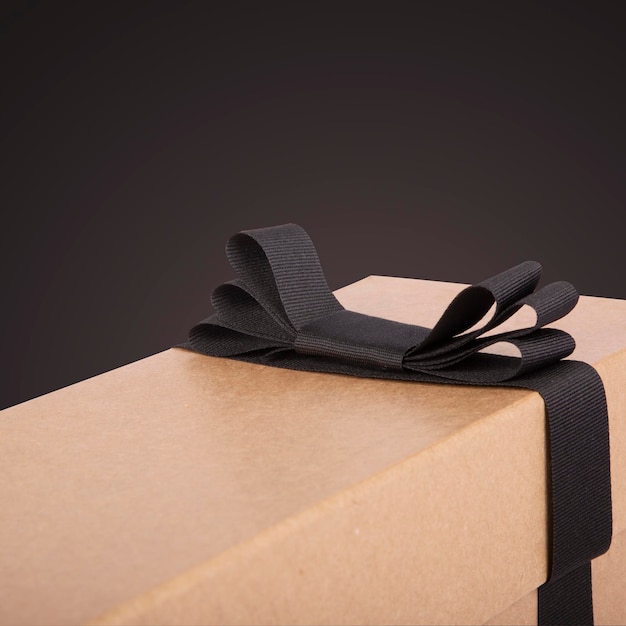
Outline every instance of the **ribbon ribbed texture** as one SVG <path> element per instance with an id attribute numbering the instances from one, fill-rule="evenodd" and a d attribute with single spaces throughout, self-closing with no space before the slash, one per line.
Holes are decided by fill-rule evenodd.
<path id="1" fill-rule="evenodd" d="M 572 284 L 557 281 L 536 291 L 542 266 L 530 260 L 464 290 L 455 297 L 432 329 L 396 322 L 345 310 L 328 288 L 313 242 L 300 226 L 289 224 L 276 227 L 245 231 L 230 238 L 226 253 L 239 278 L 215 289 L 212 299 L 215 314 L 191 329 L 186 347 L 201 353 L 291 369 L 400 380 L 460 384 L 509 386 L 536 390 L 542 397 L 546 408 L 549 474 L 548 479 L 550 523 L 549 579 L 539 589 L 538 624 L 593 624 L 590 560 L 609 549 L 612 531 L 608 421 L 604 386 L 595 369 L 586 363 L 564 359 L 573 352 L 576 343 L 568 333 L 546 326 L 570 312 L 579 298 Z M 499 333 L 496 328 L 524 306 L 535 310 L 535 325 Z M 520 357 L 509 357 L 483 352 L 500 341 L 514 345 Z"/>

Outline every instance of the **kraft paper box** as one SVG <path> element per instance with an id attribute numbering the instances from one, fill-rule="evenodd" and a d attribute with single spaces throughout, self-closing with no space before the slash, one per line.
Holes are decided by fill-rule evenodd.
<path id="1" fill-rule="evenodd" d="M 525 390 L 411 383 L 292 371 L 203 356 L 180 349 L 173 349 L 1 412 L 0 425 L 0 624 L 477 624 L 536 623 L 536 589 L 547 576 L 546 462 L 544 406 L 538 394 Z M 584 297 L 570 315 L 556 324 L 577 338 L 575 358 L 593 363 L 606 383 L 611 435 L 614 538 L 610 551 L 592 563 L 596 624 L 626 624 L 626 301 Z M 345 308 L 409 323 L 431 326 L 462 285 L 371 276 L 336 293 Z"/>

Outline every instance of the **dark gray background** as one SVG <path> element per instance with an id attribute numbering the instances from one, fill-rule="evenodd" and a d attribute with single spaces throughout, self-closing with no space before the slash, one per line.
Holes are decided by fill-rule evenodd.
<path id="1" fill-rule="evenodd" d="M 1 23 L 3 181 L 2 186 L 2 406 L 10 405 L 164 349 L 184 339 L 187 329 L 210 312 L 209 295 L 215 285 L 232 277 L 222 250 L 227 237 L 239 230 L 288 222 L 301 223 L 315 240 L 332 289 L 376 273 L 472 283 L 530 257 L 543 263 L 546 279 L 567 279 L 587 294 L 626 298 L 623 218 L 626 112 L 624 25 L 619 4 L 534 2 L 332 3 L 44 3 L 30 2 L 5 6 Z"/>

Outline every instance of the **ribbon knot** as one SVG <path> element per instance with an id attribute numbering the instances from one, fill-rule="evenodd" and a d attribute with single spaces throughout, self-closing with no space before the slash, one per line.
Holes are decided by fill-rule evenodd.
<path id="1" fill-rule="evenodd" d="M 340 310 L 309 323 L 298 332 L 293 346 L 297 353 L 324 356 L 384 369 L 402 371 L 407 347 L 419 340 L 422 329 L 380 318 L 365 315 L 347 310 Z"/>
<path id="2" fill-rule="evenodd" d="M 227 255 L 239 278 L 216 288 L 212 298 L 215 314 L 192 329 L 189 339 L 191 347 L 205 353 L 289 367 L 310 356 L 335 363 L 335 370 L 350 374 L 343 365 L 349 364 L 378 377 L 377 371 L 394 371 L 403 377 L 424 380 L 439 378 L 460 382 L 481 384 L 503 382 L 558 361 L 571 354 L 575 345 L 571 336 L 560 330 L 542 328 L 571 312 L 579 296 L 570 283 L 557 281 L 535 292 L 541 273 L 541 265 L 528 261 L 464 290 L 453 300 L 432 329 L 388 320 L 345 310 L 329 289 L 311 239 L 300 226 L 288 225 L 242 232 L 231 238 L 227 246 Z M 498 333 L 492 331 L 518 311 L 523 305 L 535 310 L 536 320 L 532 326 Z M 501 356 L 483 352 L 501 341 L 511 344 L 519 350 L 519 357 Z"/>

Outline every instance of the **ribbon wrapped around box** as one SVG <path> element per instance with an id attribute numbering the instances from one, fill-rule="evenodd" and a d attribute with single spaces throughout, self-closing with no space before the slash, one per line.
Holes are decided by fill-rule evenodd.
<path id="1" fill-rule="evenodd" d="M 602 380 L 592 367 L 582 362 L 561 361 L 575 350 L 572 336 L 560 330 L 542 328 L 571 312 L 579 297 L 572 285 L 560 281 L 535 292 L 542 270 L 535 262 L 527 262 L 460 292 L 432 329 L 390 321 L 345 310 L 329 290 L 314 247 L 306 232 L 294 223 L 282 226 L 243 232 L 231 238 L 227 247 L 228 259 L 240 278 L 215 289 L 212 300 L 216 314 L 190 330 L 189 347 L 201 353 L 296 369 L 425 382 L 508 385 L 537 390 L 545 401 L 549 435 L 551 554 L 549 579 L 539 590 L 538 624 L 593 624 L 591 588 L 591 559 L 609 550 L 612 532 L 608 418 Z M 523 305 L 534 309 L 537 321 L 531 327 L 500 333 L 487 333 L 516 313 Z M 518 348 L 520 357 L 493 355 L 482 351 L 503 341 Z M 495 303 L 492 318 L 476 329 L 470 330 L 486 316 Z"/>
<path id="2" fill-rule="evenodd" d="M 329 294 L 309 237 L 295 225 L 237 234 L 227 248 L 240 280 L 215 290 L 216 315 L 194 328 L 186 350 L 175 348 L 0 412 L 0 497 L 6 505 L 0 520 L 0 624 L 436 624 L 584 623 L 592 621 L 589 564 L 592 558 L 593 610 L 598 624 L 623 624 L 626 619 L 623 591 L 626 577 L 626 301 L 582 296 L 577 305 L 575 291 L 563 282 L 535 291 L 540 267 L 530 262 L 466 290 L 457 284 L 374 276 Z M 606 413 L 609 408 L 614 539 L 607 553 L 611 529 Z M 514 357 L 501 355 L 502 339 L 515 344 Z M 230 357 L 214 358 L 193 350 Z"/>

